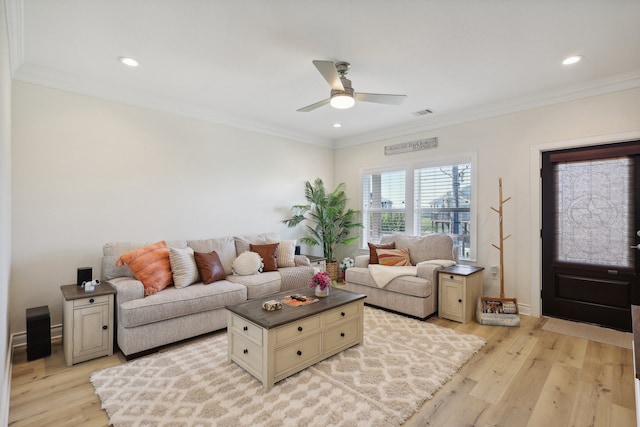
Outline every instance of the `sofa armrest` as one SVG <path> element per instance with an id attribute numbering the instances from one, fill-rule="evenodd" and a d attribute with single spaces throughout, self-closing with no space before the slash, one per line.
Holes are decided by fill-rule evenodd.
<path id="1" fill-rule="evenodd" d="M 358 255 L 355 257 L 355 261 L 354 266 L 357 267 L 363 268 L 367 268 L 369 264 L 369 255 Z"/>
<path id="2" fill-rule="evenodd" d="M 310 260 L 309 260 L 307 256 L 303 255 L 295 255 L 294 258 L 295 266 L 311 266 Z"/>
<path id="3" fill-rule="evenodd" d="M 117 306 L 128 301 L 144 298 L 144 287 L 141 281 L 128 277 L 117 277 L 108 281 L 116 290 L 116 294 Z"/>
<path id="4" fill-rule="evenodd" d="M 416 276 L 429 280 L 435 286 L 438 282 L 438 272 L 443 268 L 440 264 L 431 263 L 428 261 L 424 261 L 416 264 L 417 270 Z"/>

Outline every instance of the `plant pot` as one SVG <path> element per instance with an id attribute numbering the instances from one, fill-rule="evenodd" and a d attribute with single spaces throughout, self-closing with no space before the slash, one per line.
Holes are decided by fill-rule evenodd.
<path id="1" fill-rule="evenodd" d="M 326 262 L 326 271 L 329 276 L 334 282 L 338 280 L 339 274 L 339 266 L 337 261 L 333 262 Z"/>
<path id="2" fill-rule="evenodd" d="M 324 290 L 321 290 L 321 288 L 319 285 L 315 287 L 315 295 L 318 297 L 325 297 L 329 295 L 330 287 L 326 287 Z"/>

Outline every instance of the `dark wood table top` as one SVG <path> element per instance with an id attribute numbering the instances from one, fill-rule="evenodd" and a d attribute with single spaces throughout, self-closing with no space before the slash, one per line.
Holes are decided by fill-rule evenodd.
<path id="1" fill-rule="evenodd" d="M 100 284 L 95 287 L 94 292 L 86 292 L 82 286 L 78 286 L 74 284 L 68 285 L 62 285 L 61 290 L 66 301 L 69 301 L 83 298 L 114 294 L 116 293 L 116 290 L 109 284 L 105 282 L 101 282 Z"/>
<path id="2" fill-rule="evenodd" d="M 484 267 L 482 267 L 460 264 L 456 264 L 456 265 L 449 267 L 444 268 L 440 270 L 440 272 L 464 276 L 468 276 L 479 271 L 484 270 Z"/>
<path id="3" fill-rule="evenodd" d="M 311 316 L 366 298 L 366 295 L 354 293 L 332 287 L 327 297 L 320 297 L 318 302 L 296 307 L 290 306 L 284 303 L 282 305 L 282 309 L 273 311 L 267 311 L 262 308 L 263 301 L 276 300 L 281 301 L 285 297 L 296 294 L 301 294 L 310 297 L 314 297 L 314 289 L 304 288 L 283 292 L 252 300 L 238 304 L 226 306 L 228 310 L 266 329 L 270 329 L 304 318 Z"/>
<path id="4" fill-rule="evenodd" d="M 635 366 L 636 370 L 640 369 L 640 306 L 636 305 L 631 306 L 632 321 L 633 341 L 635 361 Z M 640 374 L 637 370 L 635 373 L 636 378 L 640 379 Z"/>

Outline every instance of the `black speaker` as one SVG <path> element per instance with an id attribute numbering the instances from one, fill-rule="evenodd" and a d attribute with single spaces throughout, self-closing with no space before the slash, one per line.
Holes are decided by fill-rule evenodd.
<path id="1" fill-rule="evenodd" d="M 40 307 L 30 308 L 26 309 L 27 343 L 27 360 L 29 361 L 51 355 L 50 315 L 48 306 L 42 306 Z"/>
<path id="2" fill-rule="evenodd" d="M 92 280 L 92 267 L 81 267 L 77 269 L 77 286 L 82 286 L 83 282 L 87 281 L 87 282 Z"/>
<path id="3" fill-rule="evenodd" d="M 295 253 L 293 254 L 297 255 L 300 255 L 301 248 L 298 244 L 296 247 L 295 245 Z"/>

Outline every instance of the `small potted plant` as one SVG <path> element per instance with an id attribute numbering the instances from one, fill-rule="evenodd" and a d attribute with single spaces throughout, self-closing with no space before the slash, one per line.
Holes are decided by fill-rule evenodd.
<path id="1" fill-rule="evenodd" d="M 325 297 L 329 295 L 329 291 L 333 282 L 327 273 L 323 271 L 324 272 L 319 272 L 314 275 L 309 285 L 310 288 L 315 288 L 315 295 L 319 297 Z"/>

